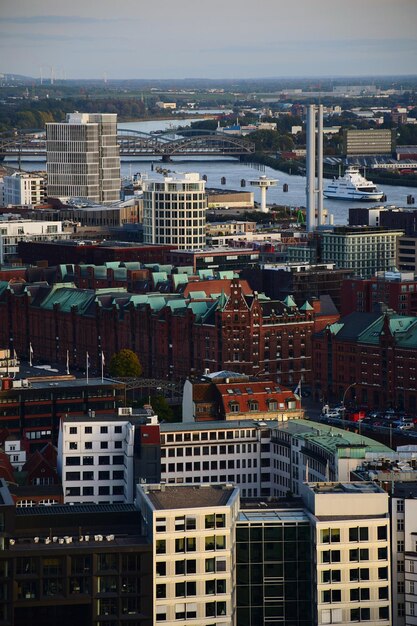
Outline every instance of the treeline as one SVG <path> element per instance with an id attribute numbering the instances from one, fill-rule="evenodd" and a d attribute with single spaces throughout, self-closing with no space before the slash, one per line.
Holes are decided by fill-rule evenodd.
<path id="1" fill-rule="evenodd" d="M 139 98 L 123 99 L 115 99 L 91 100 L 85 98 L 68 98 L 57 100 L 44 99 L 37 101 L 20 101 L 10 104 L 0 103 L 0 128 L 2 132 L 14 129 L 43 129 L 47 122 L 61 122 L 65 120 L 66 114 L 77 110 L 88 113 L 100 112 L 105 113 L 117 113 L 120 120 L 127 120 L 140 118 L 145 115 L 146 109 L 144 102 Z"/>

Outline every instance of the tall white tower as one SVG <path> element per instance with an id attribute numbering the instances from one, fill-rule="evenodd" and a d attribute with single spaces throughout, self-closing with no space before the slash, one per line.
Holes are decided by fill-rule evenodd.
<path id="1" fill-rule="evenodd" d="M 143 185 L 144 219 L 144 242 L 147 243 L 176 245 L 180 249 L 200 249 L 205 247 L 205 232 L 207 201 L 205 190 L 205 182 L 198 173 L 187 173 L 179 177 L 167 177 L 161 180 L 144 180 Z"/>
<path id="2" fill-rule="evenodd" d="M 278 180 L 269 178 L 264 175 L 259 177 L 259 179 L 249 181 L 251 186 L 258 187 L 261 191 L 261 212 L 267 213 L 268 211 L 266 204 L 266 194 L 267 190 L 272 186 L 276 186 Z"/>
<path id="3" fill-rule="evenodd" d="M 95 114 L 77 113 L 67 114 L 66 123 L 52 123 L 46 124 L 47 170 L 48 177 L 47 192 L 48 196 L 61 198 L 80 197 L 99 203 L 110 204 L 120 199 L 120 164 L 119 147 L 117 141 L 117 114 Z"/>
<path id="4" fill-rule="evenodd" d="M 313 232 L 317 226 L 319 227 L 324 224 L 323 195 L 323 106 L 319 104 L 318 111 L 316 105 L 309 105 L 307 111 L 307 123 L 306 127 L 307 137 L 306 174 L 306 222 L 307 232 Z M 316 139 L 316 111 L 318 113 L 317 142 Z M 317 197 L 317 221 L 316 218 L 316 195 Z M 317 146 L 317 163 L 316 160 L 316 144 Z M 317 186 L 316 183 L 316 170 L 317 172 Z"/>

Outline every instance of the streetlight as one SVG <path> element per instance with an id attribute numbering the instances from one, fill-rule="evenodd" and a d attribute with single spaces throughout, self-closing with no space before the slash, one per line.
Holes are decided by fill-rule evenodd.
<path id="1" fill-rule="evenodd" d="M 342 402 L 343 413 L 343 417 L 344 417 L 345 409 L 345 401 L 346 395 L 349 390 L 350 389 L 358 384 L 359 383 L 353 382 L 355 383 L 351 383 L 346 389 L 343 395 Z"/>

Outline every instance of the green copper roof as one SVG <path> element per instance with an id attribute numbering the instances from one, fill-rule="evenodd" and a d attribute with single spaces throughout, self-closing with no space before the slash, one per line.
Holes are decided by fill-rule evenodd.
<path id="1" fill-rule="evenodd" d="M 76 306 L 82 315 L 96 298 L 96 292 L 89 290 L 71 288 L 67 286 L 63 287 L 59 284 L 55 284 L 52 288 L 50 292 L 40 305 L 42 309 L 52 310 L 55 304 L 58 304 L 61 310 L 65 312 L 71 312 L 72 307 Z"/>
<path id="2" fill-rule="evenodd" d="M 286 306 L 292 308 L 297 308 L 297 306 L 294 300 L 291 295 L 288 295 L 283 301 Z"/>
<path id="3" fill-rule="evenodd" d="M 186 274 L 172 274 L 171 277 L 175 290 L 179 285 L 185 284 L 188 284 L 188 275 Z"/>
<path id="4" fill-rule="evenodd" d="M 205 299 L 208 297 L 205 291 L 190 291 L 189 293 L 189 297 L 194 300 L 199 299 Z"/>
<path id="5" fill-rule="evenodd" d="M 0 281 L 0 295 L 6 291 L 8 287 L 8 281 Z"/>
<path id="6" fill-rule="evenodd" d="M 202 279 L 213 278 L 214 276 L 213 270 L 211 269 L 201 269 L 203 270 L 198 270 L 198 275 L 200 279 Z"/>
<path id="7" fill-rule="evenodd" d="M 398 346 L 411 347 L 417 348 L 417 318 L 410 316 L 401 316 L 397 314 L 388 314 L 389 326 L 389 330 L 395 341 Z M 359 335 L 358 340 L 360 343 L 373 344 L 379 344 L 381 335 L 384 331 L 384 316 L 382 316 L 372 324 Z"/>
<path id="8" fill-rule="evenodd" d="M 383 455 L 392 453 L 392 449 L 368 437 L 353 432 L 340 429 L 324 424 L 298 419 L 300 420 L 289 420 L 279 427 L 280 431 L 283 427 L 290 432 L 293 437 L 300 437 L 315 443 L 320 447 L 327 449 L 333 453 L 337 453 L 339 457 L 348 456 L 352 458 L 364 458 L 359 451 L 352 450 L 351 447 L 361 446 L 366 448 L 366 451 Z M 361 456 L 357 456 L 358 452 Z"/>
<path id="9" fill-rule="evenodd" d="M 218 273 L 219 280 L 220 279 L 227 279 L 231 280 L 233 279 L 235 275 L 233 271 L 234 270 L 220 270 Z"/>
<path id="10" fill-rule="evenodd" d="M 301 311 L 311 311 L 315 310 L 313 308 L 307 300 L 300 308 Z"/>

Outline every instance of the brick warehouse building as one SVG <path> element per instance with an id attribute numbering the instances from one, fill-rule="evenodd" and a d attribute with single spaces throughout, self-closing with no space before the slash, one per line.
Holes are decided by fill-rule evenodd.
<path id="1" fill-rule="evenodd" d="M 112 355 L 123 348 L 130 348 L 138 354 L 144 369 L 144 375 L 159 378 L 182 379 L 192 374 L 200 374 L 206 368 L 212 371 L 229 370 L 268 378 L 273 377 L 279 383 L 290 386 L 300 381 L 311 384 L 311 336 L 327 324 L 335 322 L 338 316 L 320 316 L 319 303 L 314 308 L 307 302 L 299 308 L 289 296 L 283 302 L 269 300 L 255 292 L 245 295 L 239 280 L 232 280 L 229 297 L 224 292 L 210 298 L 203 292 L 193 292 L 187 297 L 177 294 L 131 294 L 122 289 L 95 290 L 78 289 L 70 285 L 22 284 L 0 284 L 0 314 L 4 322 L 0 329 L 0 344 L 13 346 L 19 356 L 29 356 L 29 342 L 36 360 L 65 363 L 68 350 L 71 367 L 84 368 L 88 351 L 92 373 L 101 368 L 101 351 L 105 353 L 107 364 Z"/>
<path id="2" fill-rule="evenodd" d="M 400 315 L 389 309 L 384 313 L 353 313 L 334 323 L 313 337 L 313 352 L 314 390 L 317 397 L 327 401 L 344 401 L 347 406 L 352 402 L 366 406 L 371 409 L 380 409 L 390 407 L 406 410 L 415 415 L 417 411 L 417 317 Z"/>

